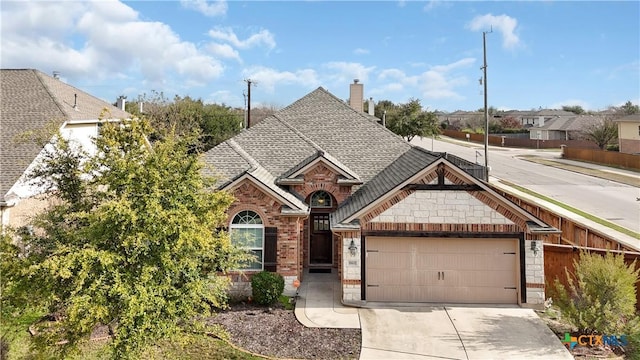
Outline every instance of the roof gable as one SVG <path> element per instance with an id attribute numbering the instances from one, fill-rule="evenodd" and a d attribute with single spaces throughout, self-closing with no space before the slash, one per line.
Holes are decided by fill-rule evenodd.
<path id="1" fill-rule="evenodd" d="M 519 226 L 523 231 L 549 233 L 557 230 L 547 225 L 493 190 L 483 182 L 464 171 L 442 156 L 426 166 L 392 186 L 385 193 L 381 194 L 373 201 L 367 204 L 360 203 L 361 207 L 340 207 L 332 217 L 332 228 L 338 229 L 342 227 L 348 228 L 349 225 L 361 219 L 367 222 L 372 220 L 403 199 L 409 196 L 418 189 L 432 189 L 440 191 L 448 188 L 457 191 L 467 192 L 481 202 L 489 206 L 507 219 Z M 438 179 L 437 185 L 433 185 L 433 179 Z M 446 185 L 445 179 L 449 180 L 452 185 Z M 362 190 L 366 191 L 363 186 Z"/>
<path id="2" fill-rule="evenodd" d="M 240 176 L 251 167 L 245 159 L 250 159 L 261 166 L 277 179 L 284 179 L 299 171 L 319 158 L 347 179 L 355 183 L 366 182 L 371 179 L 411 147 L 406 141 L 371 119 L 371 116 L 354 110 L 345 103 L 322 88 L 318 88 L 285 108 L 266 118 L 256 125 L 243 131 L 231 139 L 247 156 L 243 158 L 230 152 L 229 140 L 213 148 L 203 156 L 204 161 L 213 168 L 212 174 L 223 175 L 227 181 Z M 229 164 L 239 160 L 239 164 Z M 225 185 L 223 180 L 218 186 Z"/>
<path id="3" fill-rule="evenodd" d="M 338 175 L 341 179 L 338 180 L 339 183 L 360 184 L 363 182 L 359 179 L 359 176 L 331 155 L 322 151 L 318 151 L 317 153 L 302 162 L 278 178 L 277 182 L 280 184 L 288 183 L 286 184 L 297 183 L 302 180 L 301 176 L 317 166 L 321 164 L 323 165 Z"/>
<path id="4" fill-rule="evenodd" d="M 30 141 L 21 141 L 20 136 L 26 132 L 45 128 L 50 125 L 57 129 L 66 122 L 89 120 L 97 120 L 105 108 L 109 111 L 104 118 L 127 118 L 131 115 L 85 92 L 36 70 L 28 69 L 1 69 L 0 74 L 1 99 L 0 104 L 0 129 L 0 154 L 0 202 L 5 201 L 4 197 L 43 148 Z"/>

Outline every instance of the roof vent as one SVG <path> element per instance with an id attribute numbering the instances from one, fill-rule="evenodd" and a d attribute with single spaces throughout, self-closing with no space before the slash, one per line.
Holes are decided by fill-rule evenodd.
<path id="1" fill-rule="evenodd" d="M 75 111 L 79 111 L 77 99 L 78 98 L 77 94 L 74 94 L 74 103 L 73 108 Z"/>
<path id="2" fill-rule="evenodd" d="M 53 71 L 53 78 L 59 80 L 60 78 L 60 72 L 58 71 Z"/>

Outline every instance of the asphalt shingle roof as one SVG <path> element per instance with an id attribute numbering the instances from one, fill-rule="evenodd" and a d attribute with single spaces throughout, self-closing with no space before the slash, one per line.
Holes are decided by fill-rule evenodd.
<path id="1" fill-rule="evenodd" d="M 470 170 L 467 162 L 443 153 L 434 153 L 413 146 L 375 121 L 370 115 L 354 110 L 343 101 L 320 87 L 287 107 L 266 118 L 258 124 L 208 151 L 203 157 L 205 163 L 212 167 L 207 173 L 220 175 L 218 186 L 223 187 L 246 173 L 250 174 L 258 168 L 264 168 L 274 180 L 288 176 L 320 156 L 337 165 L 355 178 L 359 179 L 364 183 L 348 200 L 343 203 L 334 215 L 334 219 L 341 221 L 359 209 L 365 206 L 441 157 L 445 157 L 458 166 L 462 165 L 464 171 L 474 173 L 475 168 Z M 264 181 L 271 181 L 269 176 L 261 176 Z"/>
<path id="2" fill-rule="evenodd" d="M 377 199 L 420 171 L 439 158 L 446 154 L 440 153 L 433 153 L 418 147 L 412 147 L 393 162 L 367 183 L 359 189 L 332 214 L 332 224 L 340 223 L 347 218 L 361 209 L 372 203 Z"/>
<path id="3" fill-rule="evenodd" d="M 109 119 L 129 118 L 131 115 L 106 102 L 61 81 L 36 70 L 30 69 L 1 69 L 0 74 L 0 196 L 0 202 L 4 202 L 7 193 L 42 149 L 32 142 L 21 140 L 21 135 L 29 131 L 41 129 L 50 124 L 59 127 L 66 121 L 94 120 L 99 118 L 105 108 L 109 111 L 102 118 Z M 74 102 L 77 106 L 74 110 Z"/>
<path id="4" fill-rule="evenodd" d="M 349 171 L 355 173 L 365 182 L 374 176 L 411 147 L 408 143 L 372 120 L 369 115 L 355 111 L 340 99 L 331 94 L 322 88 L 318 88 L 287 107 L 266 118 L 258 124 L 238 134 L 232 139 L 253 159 L 277 178 L 290 173 L 294 167 L 318 156 L 319 151 L 324 152 L 329 160 L 334 159 Z M 212 149 L 204 155 L 204 162 L 213 167 L 218 174 L 223 174 L 227 180 L 235 177 L 248 169 L 235 163 L 240 158 L 227 152 L 228 143 L 224 142 Z M 247 161 L 242 158 L 241 163 Z"/>

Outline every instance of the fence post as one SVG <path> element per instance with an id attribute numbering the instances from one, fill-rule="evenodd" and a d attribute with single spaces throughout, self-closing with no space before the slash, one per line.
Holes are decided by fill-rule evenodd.
<path id="1" fill-rule="evenodd" d="M 559 147 L 561 147 L 561 157 L 564 158 L 565 156 L 565 151 L 566 145 L 563 144 Z"/>

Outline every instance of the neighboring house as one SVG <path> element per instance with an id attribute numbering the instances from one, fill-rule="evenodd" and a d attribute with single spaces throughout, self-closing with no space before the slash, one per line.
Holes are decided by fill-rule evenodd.
<path id="1" fill-rule="evenodd" d="M 577 115 L 572 112 L 562 110 L 544 109 L 537 111 L 528 113 L 520 115 L 520 120 L 523 127 L 540 127 L 544 126 L 546 122 L 552 119 L 574 117 Z"/>
<path id="2" fill-rule="evenodd" d="M 91 95 L 61 81 L 56 77 L 49 76 L 37 70 L 27 69 L 1 69 L 0 74 L 1 94 L 0 113 L 0 229 L 10 225 L 15 228 L 25 225 L 28 220 L 46 205 L 38 196 L 39 190 L 28 183 L 26 175 L 37 162 L 43 148 L 24 138 L 27 133 L 41 131 L 46 128 L 57 130 L 65 137 L 89 150 L 93 147 L 92 140 L 98 135 L 99 117 L 104 120 L 128 118 L 132 115 L 122 110 L 125 104 L 121 101 L 122 109 L 116 107 Z"/>
<path id="3" fill-rule="evenodd" d="M 557 117 L 545 121 L 543 126 L 532 128 L 529 130 L 530 139 L 547 140 L 574 140 L 579 138 L 581 133 L 589 127 L 603 121 L 603 118 L 599 116 L 585 115 L 577 116 L 573 115 L 572 117 Z"/>
<path id="4" fill-rule="evenodd" d="M 640 154 L 640 114 L 632 114 L 613 120 L 617 123 L 618 127 L 619 151 L 623 153 L 636 154 Z"/>
<path id="5" fill-rule="evenodd" d="M 292 292 L 295 280 L 304 280 L 304 273 L 331 271 L 341 279 L 343 301 L 359 305 L 364 301 L 480 303 L 500 303 L 536 305 L 544 303 L 544 260 L 541 242 L 549 234 L 558 232 L 494 191 L 483 181 L 479 180 L 483 173 L 482 167 L 446 153 L 435 153 L 413 146 L 322 88 L 318 88 L 292 104 L 203 154 L 207 174 L 217 176 L 217 188 L 230 191 L 236 199 L 228 211 L 228 221 L 232 242 L 250 249 L 257 259 L 232 276 L 234 291 L 245 292 L 250 291 L 249 276 L 260 270 L 276 271 L 285 277 L 286 290 Z"/>

